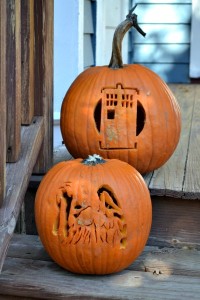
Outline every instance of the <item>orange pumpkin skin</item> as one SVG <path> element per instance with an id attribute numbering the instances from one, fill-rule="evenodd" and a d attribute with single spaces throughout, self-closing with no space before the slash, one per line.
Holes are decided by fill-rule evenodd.
<path id="1" fill-rule="evenodd" d="M 91 153 L 97 153 L 105 158 L 114 158 L 122 160 L 132 165 L 141 173 L 146 173 L 162 166 L 170 157 L 173 153 L 179 141 L 181 126 L 180 108 L 174 96 L 168 87 L 161 78 L 152 71 L 145 67 L 140 65 L 124 65 L 123 68 L 113 69 L 106 66 L 89 68 L 78 76 L 69 89 L 62 103 L 61 116 L 61 130 L 64 142 L 67 148 L 74 158 L 82 157 L 84 158 Z"/>
<path id="2" fill-rule="evenodd" d="M 126 163 L 118 160 L 107 160 L 103 163 L 92 165 L 86 165 L 82 163 L 82 159 L 71 160 L 73 161 L 62 162 L 56 165 L 46 174 L 39 187 L 37 192 L 35 206 L 35 216 L 38 233 L 43 244 L 50 256 L 61 266 L 72 272 L 86 274 L 107 274 L 117 272 L 131 264 L 143 249 L 149 235 L 152 217 L 152 210 L 149 192 L 141 175 L 132 167 Z"/>

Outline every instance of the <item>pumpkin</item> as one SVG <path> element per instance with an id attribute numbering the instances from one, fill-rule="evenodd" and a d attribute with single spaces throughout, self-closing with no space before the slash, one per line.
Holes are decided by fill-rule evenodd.
<path id="1" fill-rule="evenodd" d="M 99 66 L 88 68 L 77 77 L 72 84 L 66 94 L 63 100 L 61 110 L 61 131 L 64 142 L 68 150 L 74 158 L 82 157 L 85 158 L 91 153 L 97 153 L 105 158 L 113 158 L 122 160 L 132 165 L 141 173 L 146 173 L 155 169 L 163 165 L 170 157 L 173 153 L 179 141 L 181 126 L 180 108 L 174 96 L 169 88 L 163 80 L 154 72 L 142 65 L 136 64 L 123 65 L 121 54 L 121 44 L 124 35 L 132 25 L 144 35 L 137 23 L 137 16 L 130 12 L 125 20 L 116 29 L 113 40 L 113 44 L 111 60 L 109 66 Z"/>
<path id="2" fill-rule="evenodd" d="M 51 168 L 43 179 L 37 191 L 35 205 L 35 218 L 38 232 L 41 240 L 45 248 L 54 261 L 64 268 L 75 273 L 90 274 L 107 274 L 119 271 L 126 267 L 133 262 L 143 249 L 149 235 L 152 217 L 152 211 L 150 195 L 145 183 L 138 171 L 128 164 L 119 160 L 111 159 L 104 160 L 98 154 L 85 159 L 77 159 L 70 161 L 61 162 Z"/>

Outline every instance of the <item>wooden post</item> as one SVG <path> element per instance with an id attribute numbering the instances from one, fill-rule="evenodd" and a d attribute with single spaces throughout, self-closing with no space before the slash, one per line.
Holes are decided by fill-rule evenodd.
<path id="1" fill-rule="evenodd" d="M 33 118 L 34 114 L 34 0 L 21 0 L 21 37 L 22 35 L 21 42 L 21 82 L 22 80 L 21 91 L 22 111 L 21 122 L 26 125 L 30 124 Z"/>
<path id="2" fill-rule="evenodd" d="M 1 147 L 0 156 L 0 208 L 2 204 L 5 194 L 5 189 L 6 182 L 5 178 L 6 172 L 6 82 L 5 78 L 6 68 L 6 17 L 6 1 L 0 1 L 0 143 Z"/>
<path id="3" fill-rule="evenodd" d="M 35 115 L 44 117 L 45 135 L 43 145 L 40 152 L 39 157 L 34 170 L 35 173 L 45 173 L 50 167 L 52 163 L 53 151 L 53 24 L 54 20 L 53 15 L 53 0 L 34 0 L 35 43 Z"/>
<path id="4" fill-rule="evenodd" d="M 21 33 L 20 24 L 21 20 L 20 5 L 20 0 L 7 0 L 6 3 L 7 13 L 6 36 L 6 72 L 4 76 L 6 76 L 6 91 L 5 95 L 7 103 L 7 162 L 16 162 L 19 156 L 20 151 L 21 115 Z"/>

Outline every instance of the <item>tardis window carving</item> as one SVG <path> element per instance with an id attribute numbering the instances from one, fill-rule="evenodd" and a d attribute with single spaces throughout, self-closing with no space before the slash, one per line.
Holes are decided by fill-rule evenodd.
<path id="1" fill-rule="evenodd" d="M 110 108 L 107 112 L 107 119 L 114 119 L 115 117 L 115 110 L 114 109 L 110 110 Z"/>

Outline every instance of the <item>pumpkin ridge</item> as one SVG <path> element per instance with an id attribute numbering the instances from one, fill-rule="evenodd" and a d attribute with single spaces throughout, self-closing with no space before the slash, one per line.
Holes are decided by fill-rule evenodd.
<path id="1" fill-rule="evenodd" d="M 159 168 L 160 164 L 160 162 L 159 162 L 163 153 L 164 149 L 166 149 L 166 142 L 167 134 L 167 130 L 164 130 L 164 134 L 162 131 L 163 136 L 162 137 L 162 142 L 158 143 L 156 143 L 155 138 L 158 135 L 153 132 L 152 132 L 151 138 L 152 136 L 152 145 L 157 145 L 152 148 L 152 153 L 151 157 L 149 161 L 149 165 L 146 167 L 151 170 L 152 170 L 154 165 L 156 164 Z M 166 111 L 162 108 L 164 108 L 164 102 L 166 101 L 162 101 L 162 91 L 156 87 L 158 86 L 153 81 L 152 88 L 153 90 L 154 88 L 158 95 L 158 99 L 156 107 L 156 110 L 161 111 Z M 156 113 L 156 115 L 159 120 L 159 126 L 163 128 L 166 128 L 164 120 L 165 117 L 161 119 L 158 113 Z M 149 69 L 146 74 L 146 75 L 151 81 L 151 76 L 155 74 L 153 73 L 150 74 Z M 153 128 L 153 130 L 158 130 L 157 129 L 157 128 Z M 162 121 L 162 125 L 161 126 L 160 121 Z M 160 78 L 157 79 L 160 81 Z M 150 117 L 152 116 L 150 115 L 149 115 Z M 159 109 L 158 107 L 159 105 Z"/>

